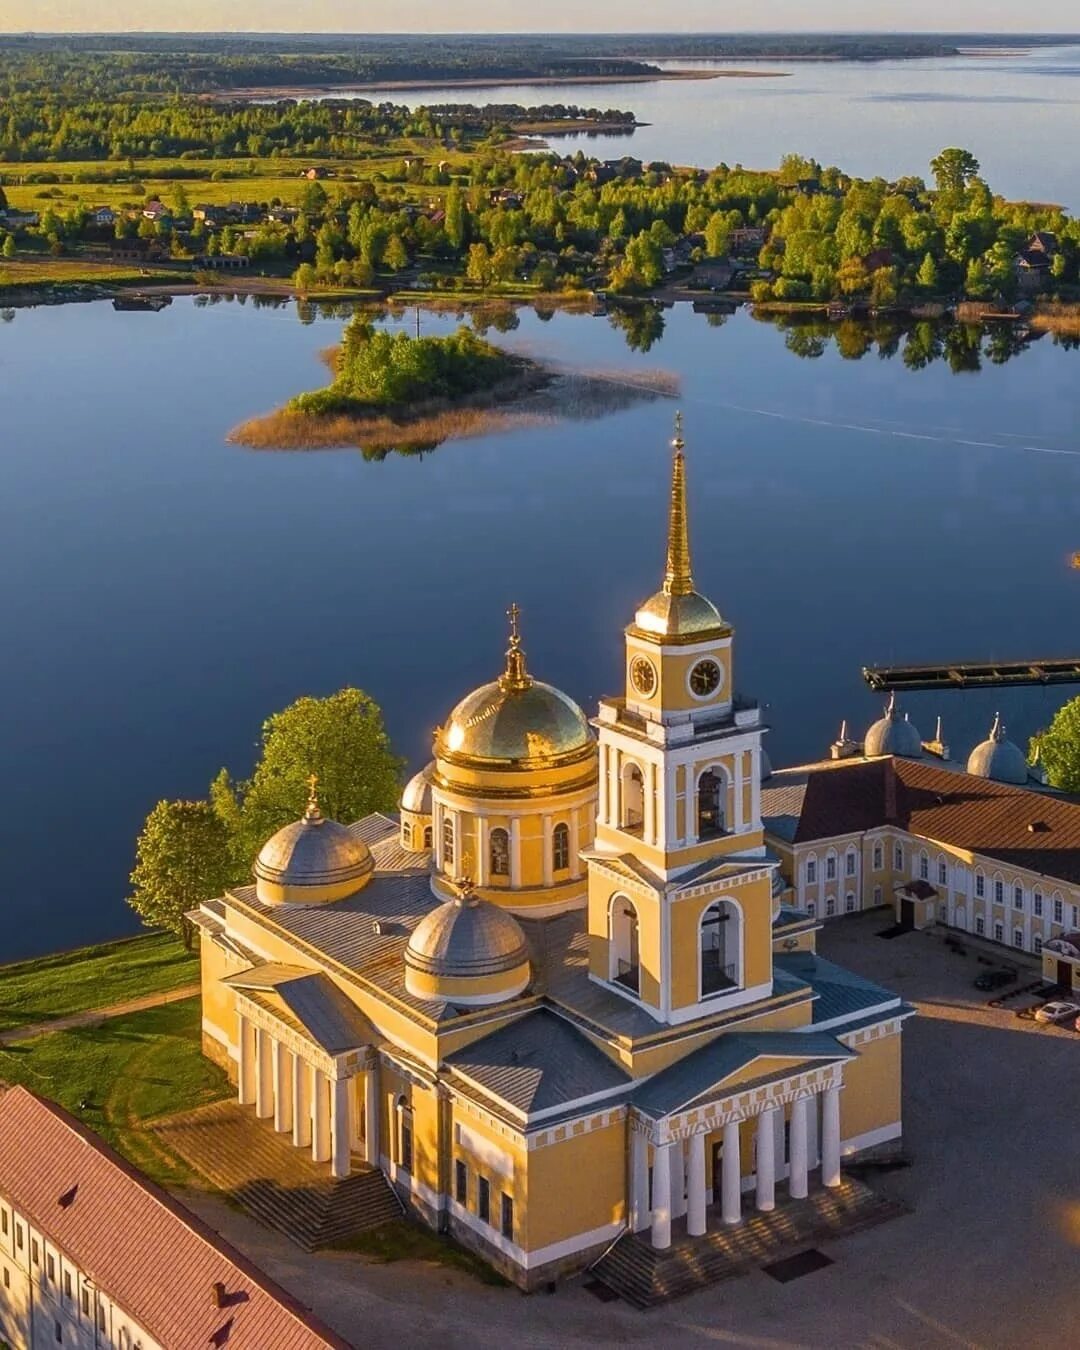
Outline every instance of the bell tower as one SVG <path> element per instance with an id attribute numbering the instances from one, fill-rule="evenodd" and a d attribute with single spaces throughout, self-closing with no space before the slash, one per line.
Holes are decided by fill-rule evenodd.
<path id="1" fill-rule="evenodd" d="M 695 589 L 689 537 L 685 447 L 680 414 L 674 438 L 665 571 L 661 588 L 640 606 L 625 633 L 625 691 L 622 697 L 601 700 L 596 726 L 599 745 L 599 799 L 595 844 L 589 852 L 592 976 L 626 991 L 674 1022 L 701 1014 L 703 1004 L 722 993 L 745 1002 L 771 986 L 771 876 L 777 862 L 767 856 L 760 813 L 762 740 L 765 730 L 758 705 L 735 695 L 733 687 L 733 628 L 712 602 Z M 706 970 L 706 949 L 721 957 L 722 977 Z M 696 902 L 687 906 L 680 897 L 692 889 Z M 623 967 L 638 969 L 635 977 L 617 975 Z M 750 901 L 745 907 L 733 896 L 736 889 Z"/>

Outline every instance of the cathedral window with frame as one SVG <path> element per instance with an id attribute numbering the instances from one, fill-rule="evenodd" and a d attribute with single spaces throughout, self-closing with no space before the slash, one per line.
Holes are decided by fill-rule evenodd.
<path id="1" fill-rule="evenodd" d="M 1024 946 L 1024 936 L 1023 929 L 1019 927 L 1014 929 L 1013 938 L 1013 944 L 1015 948 L 1023 950 Z"/>
<path id="2" fill-rule="evenodd" d="M 874 871 L 881 871 L 883 867 L 883 846 L 879 843 L 875 843 L 873 847 L 872 858 L 872 867 Z"/>
<path id="3" fill-rule="evenodd" d="M 903 871 L 904 861 L 903 846 L 897 845 L 894 848 L 894 870 L 899 871 Z"/>
<path id="4" fill-rule="evenodd" d="M 837 872 L 836 859 L 835 855 L 831 854 L 826 857 L 826 864 L 825 877 L 827 881 L 835 880 Z"/>
<path id="5" fill-rule="evenodd" d="M 727 785 L 724 776 L 709 768 L 699 777 L 697 795 L 697 836 L 700 841 L 722 837 L 726 832 L 726 808 Z"/>
<path id="6" fill-rule="evenodd" d="M 444 867 L 453 867 L 455 854 L 455 838 L 454 823 L 451 817 L 445 817 L 442 824 L 442 843 L 443 863 Z"/>
<path id="7" fill-rule="evenodd" d="M 431 825 L 424 828 L 423 839 L 424 850 L 431 850 L 433 845 L 432 829 Z"/>
<path id="8" fill-rule="evenodd" d="M 994 941 L 1000 943 L 1004 941 L 1004 926 L 1000 921 L 994 922 L 993 933 L 993 937 Z"/>
<path id="9" fill-rule="evenodd" d="M 1041 934 L 1035 934 L 1033 942 L 1033 950 L 1036 955 L 1040 955 L 1043 947 L 1043 939 Z"/>
<path id="10" fill-rule="evenodd" d="M 975 896 L 981 899 L 985 894 L 985 878 L 983 873 L 977 870 L 975 874 L 974 884 Z"/>
<path id="11" fill-rule="evenodd" d="M 554 827 L 552 839 L 552 860 L 553 870 L 557 872 L 568 870 L 570 866 L 570 834 L 568 826 L 563 822 Z"/>
<path id="12" fill-rule="evenodd" d="M 817 881 L 817 862 L 815 858 L 809 858 L 806 863 L 806 883 L 809 885 L 815 885 Z"/>
<path id="13" fill-rule="evenodd" d="M 740 946 L 741 942 L 741 914 L 737 906 L 730 901 L 719 900 L 707 907 L 701 916 L 699 945 L 700 993 L 702 998 L 739 987 Z"/>
<path id="14" fill-rule="evenodd" d="M 396 1109 L 398 1132 L 398 1165 L 406 1172 L 411 1173 L 413 1166 L 413 1113 L 404 1096 L 400 1096 L 397 1101 Z"/>
<path id="15" fill-rule="evenodd" d="M 501 1220 L 500 1227 L 501 1235 L 508 1240 L 512 1240 L 514 1235 L 514 1208 L 512 1196 L 504 1191 L 501 1196 Z"/>
<path id="16" fill-rule="evenodd" d="M 994 889 L 993 900 L 995 904 L 1002 905 L 1004 901 L 1004 882 L 1000 879 L 994 879 Z"/>
<path id="17" fill-rule="evenodd" d="M 403 840 L 403 844 L 406 850 L 412 850 L 412 826 L 407 823 L 402 826 Z"/>
<path id="18" fill-rule="evenodd" d="M 618 895 L 611 900 L 609 915 L 609 978 L 616 984 L 636 995 L 640 994 L 639 922 L 636 908 L 626 896 Z"/>
<path id="19" fill-rule="evenodd" d="M 929 859 L 925 852 L 920 855 L 919 862 L 919 876 L 921 880 L 928 881 L 929 875 Z"/>
<path id="20" fill-rule="evenodd" d="M 1043 913 L 1043 897 L 1041 892 L 1035 891 L 1033 894 L 1033 914 L 1037 917 L 1042 917 Z"/>
<path id="21" fill-rule="evenodd" d="M 1053 901 L 1053 921 L 1059 923 L 1063 923 L 1063 900 L 1059 897 L 1055 897 Z"/>
<path id="22" fill-rule="evenodd" d="M 826 917 L 834 917 L 836 910 L 836 905 L 835 896 L 829 895 L 826 899 Z"/>
<path id="23" fill-rule="evenodd" d="M 456 1159 L 455 1164 L 455 1198 L 458 1204 L 465 1206 L 467 1202 L 468 1182 L 468 1171 L 467 1164 L 461 1159 Z"/>
<path id="24" fill-rule="evenodd" d="M 938 884 L 945 887 L 948 883 L 948 868 L 945 859 L 939 859 L 937 871 Z"/>
<path id="25" fill-rule="evenodd" d="M 847 877 L 855 877 L 857 868 L 857 855 L 853 849 L 847 852 L 845 856 L 845 873 Z"/>
<path id="26" fill-rule="evenodd" d="M 1014 886 L 1013 901 L 1013 905 L 1015 909 L 1020 910 L 1024 909 L 1024 891 L 1022 886 L 1018 884 Z"/>
<path id="27" fill-rule="evenodd" d="M 508 877 L 510 873 L 510 858 L 509 835 L 506 829 L 499 827 L 491 830 L 489 842 L 489 861 L 491 876 Z"/>
<path id="28" fill-rule="evenodd" d="M 485 1223 L 490 1223 L 490 1182 L 486 1177 L 478 1176 L 478 1218 Z"/>

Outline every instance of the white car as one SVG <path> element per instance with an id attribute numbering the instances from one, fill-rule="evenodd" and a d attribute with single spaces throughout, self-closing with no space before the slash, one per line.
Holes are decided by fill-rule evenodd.
<path id="1" fill-rule="evenodd" d="M 1070 1022 L 1080 1016 L 1080 1004 L 1064 1001 L 1054 1001 L 1046 1004 L 1037 1009 L 1034 1015 L 1035 1021 L 1046 1024 L 1058 1024 Z"/>

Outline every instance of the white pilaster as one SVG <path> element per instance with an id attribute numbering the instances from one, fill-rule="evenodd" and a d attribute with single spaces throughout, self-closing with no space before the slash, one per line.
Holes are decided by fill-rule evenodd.
<path id="1" fill-rule="evenodd" d="M 335 1079 L 332 1083 L 331 1108 L 331 1119 L 332 1175 L 336 1178 L 348 1177 L 350 1170 L 350 1136 L 349 1097 L 350 1079 Z"/>
<path id="2" fill-rule="evenodd" d="M 582 873 L 580 857 L 580 842 L 579 809 L 575 807 L 571 812 L 569 824 L 570 836 L 570 847 L 571 855 L 570 864 L 571 878 L 578 879 Z"/>
<path id="3" fill-rule="evenodd" d="M 519 819 L 513 818 L 510 823 L 509 839 L 510 855 L 510 884 L 512 888 L 519 888 L 521 884 L 521 825 Z"/>
<path id="4" fill-rule="evenodd" d="M 326 1075 L 320 1070 L 312 1066 L 311 1072 L 312 1120 L 313 1131 L 312 1144 L 312 1156 L 314 1161 L 319 1162 L 329 1161 L 331 1154 L 329 1115 L 328 1084 Z"/>
<path id="5" fill-rule="evenodd" d="M 706 1231 L 705 1133 L 699 1133 L 691 1136 L 687 1142 L 689 1155 L 687 1190 L 687 1231 L 692 1236 L 702 1236 Z"/>
<path id="6" fill-rule="evenodd" d="M 274 1127 L 277 1132 L 282 1133 L 288 1132 L 292 1125 L 292 1087 L 291 1078 L 292 1054 L 282 1041 L 275 1041 L 272 1065 L 274 1104 Z"/>
<path id="7" fill-rule="evenodd" d="M 840 1164 L 840 1090 L 838 1086 L 833 1086 L 826 1089 L 822 1096 L 822 1184 L 827 1187 L 836 1187 L 841 1183 Z"/>
<path id="8" fill-rule="evenodd" d="M 239 1053 L 238 1074 L 238 1100 L 241 1105 L 249 1105 L 254 1103 L 256 1094 L 256 1075 L 255 1030 L 248 1018 L 238 1013 L 238 1049 Z"/>
<path id="9" fill-rule="evenodd" d="M 794 1199 L 806 1198 L 808 1194 L 808 1098 L 800 1097 L 791 1104 L 790 1140 L 789 1194 Z"/>
<path id="10" fill-rule="evenodd" d="M 660 847 L 670 849 L 679 843 L 676 826 L 677 782 L 678 767 L 672 766 L 666 770 L 663 811 L 663 836 L 660 841 Z"/>
<path id="11" fill-rule="evenodd" d="M 491 872 L 490 867 L 490 826 L 488 820 L 481 816 L 476 819 L 478 857 L 476 863 L 477 885 L 486 886 L 490 883 Z"/>
<path id="12" fill-rule="evenodd" d="M 273 1071 L 271 1063 L 273 1048 L 272 1039 L 267 1031 L 259 1026 L 255 1028 L 255 1054 L 256 1064 L 255 1099 L 256 1115 L 260 1118 L 269 1118 L 273 1113 Z"/>
<path id="13" fill-rule="evenodd" d="M 648 1162 L 648 1142 L 643 1134 L 633 1130 L 631 1134 L 630 1159 L 630 1226 L 632 1232 L 639 1232 L 650 1225 Z"/>
<path id="14" fill-rule="evenodd" d="M 671 1156 L 675 1145 L 668 1144 L 654 1148 L 652 1179 L 653 1193 L 652 1197 L 651 1244 L 655 1249 L 665 1249 L 671 1246 Z"/>
<path id="15" fill-rule="evenodd" d="M 311 1145 L 312 1131 L 310 1090 L 311 1076 L 307 1065 L 299 1056 L 294 1054 L 291 1069 L 293 1097 L 292 1110 L 292 1141 L 296 1148 L 307 1148 Z"/>
<path id="16" fill-rule="evenodd" d="M 378 1168 L 380 1164 L 380 1132 L 378 1078 L 378 1068 L 374 1066 L 367 1068 L 364 1076 L 366 1151 L 366 1161 L 372 1166 Z"/>
<path id="17" fill-rule="evenodd" d="M 608 769 L 609 747 L 603 743 L 599 746 L 598 820 L 606 824 L 609 819 L 609 774 Z"/>
<path id="18" fill-rule="evenodd" d="M 775 1107 L 770 1107 L 762 1111 L 758 1117 L 756 1137 L 756 1205 L 759 1211 L 768 1212 L 775 1208 Z"/>
<path id="19" fill-rule="evenodd" d="M 553 822 L 550 816 L 544 815 L 543 820 L 543 883 L 546 888 L 553 885 L 554 878 L 553 857 Z"/>
<path id="20" fill-rule="evenodd" d="M 671 1145 L 670 1159 L 671 1171 L 671 1219 L 683 1217 L 686 1213 L 686 1167 L 684 1141 L 678 1140 Z"/>
<path id="21" fill-rule="evenodd" d="M 650 761 L 646 766 L 646 772 L 644 788 L 644 809 L 643 836 L 645 844 L 654 845 L 656 841 L 657 797 L 657 771 L 655 762 Z"/>
<path id="22" fill-rule="evenodd" d="M 741 1177 L 740 1132 L 739 1122 L 732 1121 L 725 1124 L 723 1134 L 722 1169 L 722 1217 L 726 1224 L 738 1224 L 742 1218 L 741 1195 Z"/>
<path id="23" fill-rule="evenodd" d="M 744 824 L 743 811 L 743 791 L 745 752 L 739 752 L 734 756 L 733 801 L 733 813 L 732 817 L 735 832 L 741 832 Z"/>

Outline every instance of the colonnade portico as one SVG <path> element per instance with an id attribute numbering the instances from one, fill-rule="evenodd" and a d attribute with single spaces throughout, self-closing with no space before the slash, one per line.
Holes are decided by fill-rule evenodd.
<path id="1" fill-rule="evenodd" d="M 720 1101 L 712 1107 L 652 1121 L 639 1117 L 631 1119 L 629 1198 L 629 1221 L 632 1232 L 649 1230 L 652 1247 L 662 1249 L 671 1246 L 673 1222 L 685 1215 L 687 1234 L 699 1237 L 707 1232 L 709 1206 L 718 1195 L 720 1222 L 733 1226 L 742 1222 L 744 1183 L 752 1190 L 755 1209 L 767 1213 L 775 1209 L 777 1181 L 787 1167 L 788 1191 L 792 1199 L 807 1198 L 812 1161 L 811 1125 L 820 1147 L 821 1185 L 834 1188 L 840 1184 L 840 1077 L 838 1072 L 812 1074 L 797 1086 L 782 1084 L 781 1089 L 752 1102 Z M 745 1121 L 753 1121 L 753 1163 L 744 1178 Z M 711 1139 L 721 1174 L 707 1187 L 707 1146 Z M 782 1157 L 785 1112 L 787 1121 L 787 1158 Z"/>
<path id="2" fill-rule="evenodd" d="M 330 1163 L 332 1176 L 339 1179 L 350 1175 L 354 1148 L 362 1143 L 363 1159 L 371 1166 L 379 1167 L 379 1103 L 377 1058 L 366 1045 L 334 1054 L 237 992 L 238 1045 L 238 1099 L 241 1105 L 253 1105 L 256 1117 L 272 1122 L 275 1132 L 289 1135 L 294 1148 L 310 1150 L 314 1162 Z M 358 1084 L 363 1086 L 363 1103 L 357 1101 Z"/>

